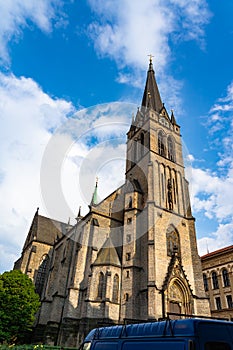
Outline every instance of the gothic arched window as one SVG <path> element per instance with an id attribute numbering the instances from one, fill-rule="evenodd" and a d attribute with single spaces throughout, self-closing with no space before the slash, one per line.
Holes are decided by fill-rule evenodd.
<path id="1" fill-rule="evenodd" d="M 113 302 L 118 302 L 119 296 L 119 276 L 116 274 L 115 274 L 113 282 L 113 286 L 112 299 Z"/>
<path id="2" fill-rule="evenodd" d="M 105 298 L 104 297 L 104 275 L 101 271 L 99 275 L 98 286 L 98 290 L 97 297 L 101 299 Z"/>
<path id="3" fill-rule="evenodd" d="M 164 156 L 165 156 L 165 150 L 164 137 L 162 131 L 159 131 L 158 136 L 158 151 L 159 155 Z"/>
<path id="4" fill-rule="evenodd" d="M 208 284 L 207 275 L 205 274 L 203 274 L 204 289 L 206 291 L 208 291 Z"/>
<path id="5" fill-rule="evenodd" d="M 167 255 L 170 256 L 172 256 L 176 251 L 180 256 L 180 240 L 178 232 L 172 227 L 170 227 L 167 231 Z"/>
<path id="6" fill-rule="evenodd" d="M 222 271 L 223 283 L 224 287 L 226 287 L 230 286 L 229 274 L 228 273 L 227 269 L 223 269 Z"/>
<path id="7" fill-rule="evenodd" d="M 214 272 L 212 272 L 212 277 L 213 289 L 218 289 L 219 287 L 217 274 L 214 270 Z"/>
<path id="8" fill-rule="evenodd" d="M 168 159 L 172 160 L 170 161 L 175 161 L 175 148 L 174 143 L 171 137 L 172 136 L 168 136 L 167 142 L 168 152 Z"/>
<path id="9" fill-rule="evenodd" d="M 41 296 L 42 294 L 45 282 L 46 276 L 49 260 L 49 259 L 48 255 L 44 255 L 42 258 L 42 261 L 38 269 L 38 270 L 35 283 L 35 289 L 36 293 L 37 293 Z"/>

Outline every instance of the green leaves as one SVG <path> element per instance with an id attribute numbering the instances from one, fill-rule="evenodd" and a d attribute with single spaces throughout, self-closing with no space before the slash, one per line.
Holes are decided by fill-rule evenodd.
<path id="1" fill-rule="evenodd" d="M 39 308 L 40 304 L 38 294 L 35 293 L 35 289 L 33 283 L 29 277 L 18 270 L 14 270 L 12 271 L 3 273 L 0 277 L 0 343 L 19 343 L 23 342 L 31 329 L 35 318 L 35 315 Z"/>

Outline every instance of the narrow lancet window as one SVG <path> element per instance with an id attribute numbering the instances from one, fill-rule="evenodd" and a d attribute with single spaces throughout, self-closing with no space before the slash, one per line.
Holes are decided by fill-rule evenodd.
<path id="1" fill-rule="evenodd" d="M 119 298 L 119 276 L 116 274 L 115 274 L 113 282 L 113 288 L 112 301 L 117 303 Z"/>
<path id="2" fill-rule="evenodd" d="M 98 292 L 97 296 L 99 299 L 103 299 L 104 297 L 104 275 L 101 271 L 99 275 L 98 288 Z"/>
<path id="3" fill-rule="evenodd" d="M 164 137 L 162 132 L 160 131 L 158 135 L 158 149 L 159 155 L 164 156 L 165 156 L 165 150 Z"/>
<path id="4" fill-rule="evenodd" d="M 167 142 L 168 150 L 168 159 L 172 161 L 175 161 L 175 150 L 174 143 L 171 137 L 172 136 L 168 136 Z"/>

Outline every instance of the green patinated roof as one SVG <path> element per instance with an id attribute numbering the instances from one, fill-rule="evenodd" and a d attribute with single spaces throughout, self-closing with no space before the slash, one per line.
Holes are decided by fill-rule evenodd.
<path id="1" fill-rule="evenodd" d="M 91 205 L 97 205 L 98 203 L 98 197 L 97 192 L 98 184 L 98 180 L 96 180 L 96 183 L 94 191 L 92 196 Z"/>
<path id="2" fill-rule="evenodd" d="M 112 242 L 110 238 L 109 239 L 108 237 L 103 246 L 98 253 L 97 258 L 93 265 L 108 265 L 121 266 L 118 254 L 117 253 L 116 248 L 114 247 Z"/>

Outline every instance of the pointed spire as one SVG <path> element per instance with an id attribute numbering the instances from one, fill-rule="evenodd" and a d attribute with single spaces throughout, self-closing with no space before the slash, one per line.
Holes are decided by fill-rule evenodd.
<path id="1" fill-rule="evenodd" d="M 67 233 L 69 231 L 71 226 L 70 222 L 70 218 L 69 216 L 66 228 Z"/>
<path id="2" fill-rule="evenodd" d="M 97 205 L 98 203 L 97 189 L 98 187 L 98 177 L 96 177 L 96 183 L 95 188 L 93 193 L 92 198 L 90 205 L 90 206 Z"/>
<path id="3" fill-rule="evenodd" d="M 173 125 L 177 124 L 176 121 L 174 114 L 173 108 L 171 111 L 171 122 Z"/>
<path id="4" fill-rule="evenodd" d="M 134 113 L 132 113 L 132 120 L 131 124 L 134 125 L 135 120 Z"/>
<path id="5" fill-rule="evenodd" d="M 79 210 L 76 218 L 75 218 L 78 223 L 82 218 L 81 213 L 81 206 L 79 206 Z"/>
<path id="6" fill-rule="evenodd" d="M 147 78 L 143 96 L 142 103 L 142 107 L 151 108 L 158 112 L 162 109 L 163 106 L 161 98 L 156 81 L 155 77 L 155 73 L 153 67 L 152 59 L 153 55 L 149 55 L 150 57 L 149 64 L 149 68 L 147 74 Z"/>

